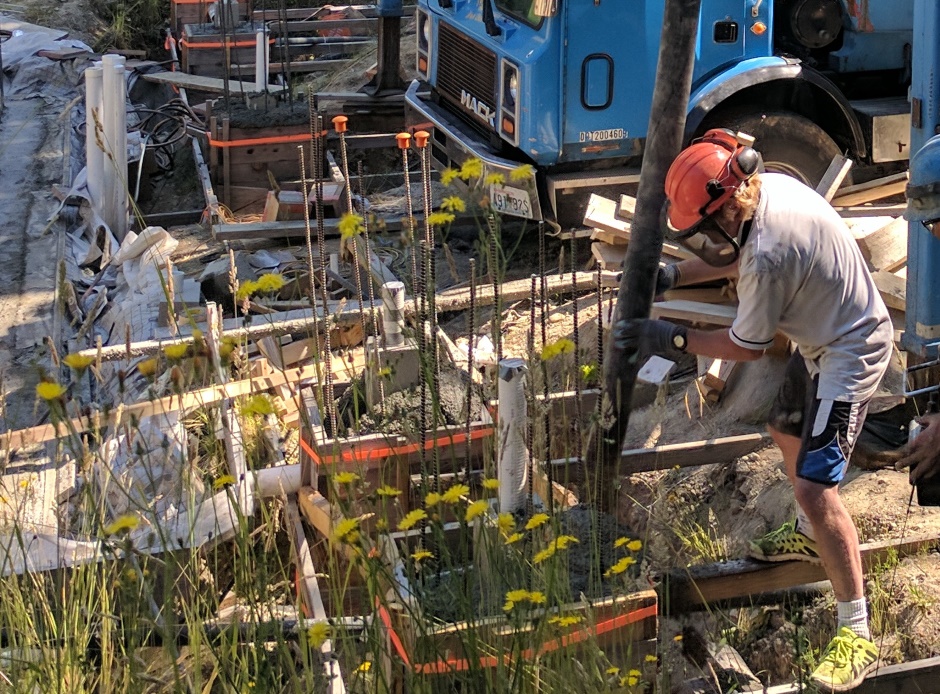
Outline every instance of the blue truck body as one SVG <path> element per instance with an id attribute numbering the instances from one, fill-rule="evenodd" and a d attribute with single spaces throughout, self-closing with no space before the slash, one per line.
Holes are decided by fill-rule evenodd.
<path id="1" fill-rule="evenodd" d="M 452 166 L 471 156 L 482 159 L 488 170 L 504 172 L 524 163 L 535 165 L 540 177 L 524 193 L 531 203 L 525 216 L 555 219 L 561 192 L 635 182 L 649 121 L 665 0 L 559 0 L 551 16 L 536 17 L 532 7 L 540 0 L 417 0 L 418 79 L 406 93 L 410 124 L 434 130 L 434 157 L 439 166 Z M 807 119 L 829 138 L 817 159 L 838 150 L 867 163 L 907 159 L 909 123 L 906 92 L 909 81 L 914 0 L 703 0 L 687 131 L 690 137 L 727 116 L 732 127 L 764 112 Z M 781 161 L 781 169 L 803 176 L 808 182 L 822 174 L 798 157 L 791 165 Z M 796 142 L 791 148 L 813 149 L 812 143 Z"/>

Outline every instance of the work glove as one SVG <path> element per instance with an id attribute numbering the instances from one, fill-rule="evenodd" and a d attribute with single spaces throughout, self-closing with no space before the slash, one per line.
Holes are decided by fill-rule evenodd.
<path id="1" fill-rule="evenodd" d="M 667 291 L 673 289 L 677 284 L 681 275 L 679 267 L 675 264 L 659 267 L 656 280 L 654 296 L 658 297 L 662 295 Z"/>
<path id="2" fill-rule="evenodd" d="M 685 351 L 684 347 L 686 343 L 687 329 L 667 321 L 643 319 L 618 320 L 614 325 L 614 338 L 616 346 L 620 349 L 643 356 L 658 354 L 674 360 L 678 359 Z"/>

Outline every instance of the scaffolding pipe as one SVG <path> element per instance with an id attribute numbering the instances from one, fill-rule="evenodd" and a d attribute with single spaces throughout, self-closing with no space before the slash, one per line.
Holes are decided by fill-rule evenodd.
<path id="1" fill-rule="evenodd" d="M 92 207 L 100 216 L 102 211 L 104 175 L 104 152 L 102 148 L 102 134 L 98 131 L 102 126 L 102 111 L 103 67 L 90 67 L 85 70 L 85 108 L 86 184 Z"/>
<path id="2" fill-rule="evenodd" d="M 127 179 L 126 79 L 125 60 L 123 56 L 106 55 L 102 57 L 103 71 L 103 120 L 106 152 L 103 216 L 109 227 L 119 242 L 123 240 L 128 230 L 127 207 L 128 194 Z"/>
<path id="3" fill-rule="evenodd" d="M 385 348 L 400 347 L 404 342 L 403 330 L 404 324 L 405 288 L 404 282 L 394 281 L 383 284 L 381 289 L 382 303 L 382 323 Z"/>
<path id="4" fill-rule="evenodd" d="M 526 503 L 528 453 L 525 438 L 527 418 L 527 404 L 525 394 L 525 385 L 527 368 L 524 360 L 520 358 L 507 358 L 499 362 L 498 401 L 499 446 L 497 472 L 499 484 L 499 509 L 501 513 L 513 513 L 525 509 Z"/>

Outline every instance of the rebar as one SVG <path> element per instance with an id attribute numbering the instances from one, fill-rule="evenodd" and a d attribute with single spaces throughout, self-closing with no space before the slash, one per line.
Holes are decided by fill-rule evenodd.
<path id="1" fill-rule="evenodd" d="M 535 420 L 536 404 L 534 378 L 529 378 L 527 392 L 530 403 L 529 409 L 532 414 L 527 419 L 527 427 L 526 444 L 528 451 L 528 479 L 527 502 L 527 514 L 531 516 L 534 494 L 534 476 L 535 458 L 534 454 L 535 434 Z M 530 278 L 530 311 L 527 343 L 529 358 L 532 359 L 535 352 L 535 338 L 537 282 L 537 274 L 532 274 Z M 545 505 L 549 503 L 548 499 L 543 501 Z"/>
<path id="2" fill-rule="evenodd" d="M 487 225 L 489 232 L 489 255 L 490 275 L 494 296 L 494 309 L 492 323 L 492 331 L 497 360 L 497 364 L 501 362 L 503 358 L 501 331 L 501 304 L 499 290 L 500 275 L 499 270 L 498 227 L 495 216 L 491 211 L 487 216 Z"/>
<path id="3" fill-rule="evenodd" d="M 573 331 L 572 335 L 574 346 L 574 374 L 575 396 L 575 415 L 577 436 L 576 443 L 576 463 L 580 468 L 583 463 L 581 440 L 581 434 L 583 425 L 582 416 L 582 381 L 579 361 L 580 351 L 579 301 L 577 291 L 577 238 L 572 234 L 571 241 L 571 273 L 573 304 Z"/>
<path id="4" fill-rule="evenodd" d="M 468 380 L 466 398 L 466 411 L 467 415 L 466 432 L 466 443 L 467 447 L 465 468 L 467 481 L 469 484 L 472 452 L 471 433 L 473 391 L 474 355 L 476 296 L 476 283 L 475 268 L 476 262 L 474 258 L 469 258 L 469 264 L 470 284 L 469 288 L 468 327 L 467 325 L 468 343 L 467 364 Z"/>
<path id="5" fill-rule="evenodd" d="M 551 425 L 550 412 L 548 407 L 549 399 L 549 384 L 547 362 L 541 358 L 544 406 L 543 418 L 544 456 L 549 491 L 554 489 L 554 467 L 551 463 Z M 539 247 L 539 269 L 541 280 L 541 301 L 540 306 L 541 350 L 545 349 L 547 342 L 547 319 L 548 293 L 546 271 L 546 258 L 545 225 L 541 220 L 538 225 Z M 553 516 L 553 505 L 549 504 L 549 514 Z"/>
<path id="6" fill-rule="evenodd" d="M 418 324 L 419 382 L 421 411 L 420 416 L 420 429 L 421 449 L 420 456 L 422 476 L 422 482 L 427 489 L 427 431 L 428 427 L 427 406 L 427 369 L 428 365 L 427 358 L 426 305 L 426 295 L 424 291 L 425 281 L 424 274 L 426 266 L 424 260 L 426 249 L 425 241 L 421 240 L 418 246 L 422 260 L 419 264 L 419 284 L 421 288 L 421 300 L 417 312 Z"/>
<path id="7" fill-rule="evenodd" d="M 409 150 L 411 135 L 403 131 L 396 136 L 399 148 L 402 154 L 402 160 L 405 191 L 406 217 L 403 221 L 403 229 L 407 234 L 407 241 L 410 246 L 411 256 L 411 271 L 412 297 L 417 301 L 418 293 L 417 245 L 415 243 L 415 222 L 413 214 L 413 202 L 410 179 Z"/>
<path id="8" fill-rule="evenodd" d="M 362 225 L 364 242 L 367 258 L 371 263 L 371 244 L 368 217 L 365 210 L 365 190 L 363 164 L 360 159 L 357 168 L 357 181 L 359 198 L 363 206 Z M 375 367 L 379 369 L 379 337 L 378 332 L 375 328 L 376 323 L 375 298 L 373 282 L 367 281 L 369 306 L 373 324 L 373 355 Z M 380 408 L 384 406 L 385 397 L 384 378 L 378 378 Z M 364 343 L 366 340 L 366 335 L 364 331 L 363 336 Z"/>

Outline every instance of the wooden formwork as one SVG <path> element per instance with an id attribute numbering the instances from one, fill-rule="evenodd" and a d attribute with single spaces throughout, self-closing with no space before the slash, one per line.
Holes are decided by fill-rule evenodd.
<path id="1" fill-rule="evenodd" d="M 183 36 L 184 25 L 191 24 L 198 25 L 209 21 L 208 14 L 208 8 L 211 3 L 210 0 L 170 0 L 170 25 L 175 37 L 179 38 Z M 239 2 L 236 18 L 240 21 L 246 21 L 251 13 L 251 2 Z"/>
<path id="2" fill-rule="evenodd" d="M 307 179 L 318 177 L 323 181 L 323 199 L 327 214 L 338 214 L 346 184 L 344 177 L 332 154 L 327 151 L 324 160 L 324 172 L 312 172 L 311 135 L 309 124 L 281 125 L 262 127 L 233 127 L 227 114 L 217 114 L 210 111 L 207 156 L 210 175 L 220 201 L 236 212 L 259 212 L 263 209 L 272 177 L 284 190 L 299 190 L 301 174 L 299 146 L 303 147 Z"/>
<path id="3" fill-rule="evenodd" d="M 238 80 L 239 75 L 230 73 L 232 64 L 254 63 L 256 55 L 256 33 L 264 30 L 264 24 L 257 22 L 240 26 L 235 33 L 223 35 L 218 29 L 206 24 L 184 24 L 180 43 L 182 70 L 190 74 L 220 78 L 227 75 Z"/>

